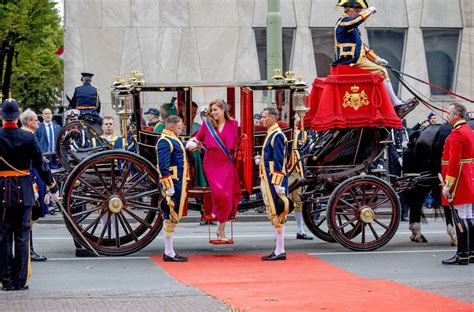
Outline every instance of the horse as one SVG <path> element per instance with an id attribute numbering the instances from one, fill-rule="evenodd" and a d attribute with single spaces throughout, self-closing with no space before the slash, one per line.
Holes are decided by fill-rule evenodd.
<path id="1" fill-rule="evenodd" d="M 421 232 L 421 220 L 425 220 L 422 208 L 426 196 L 431 192 L 436 204 L 441 202 L 441 189 L 437 174 L 441 172 L 441 160 L 445 142 L 452 130 L 451 124 L 446 123 L 439 125 L 431 125 L 410 134 L 408 147 L 403 154 L 403 173 L 429 174 L 430 179 L 423 179 L 424 182 L 416 184 L 414 188 L 406 190 L 402 193 L 403 199 L 410 209 L 409 222 L 409 228 L 412 232 L 410 239 L 416 242 L 427 242 L 427 240 Z M 453 246 L 457 245 L 457 240 L 450 208 L 446 206 L 442 206 L 443 211 L 447 227 L 447 232 L 450 237 L 450 244 Z M 474 130 L 474 118 L 466 121 L 470 127 Z M 435 208 L 435 217 L 441 216 L 439 211 Z"/>

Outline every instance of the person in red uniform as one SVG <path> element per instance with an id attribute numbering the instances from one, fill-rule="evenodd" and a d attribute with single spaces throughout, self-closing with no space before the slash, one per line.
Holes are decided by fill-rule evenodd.
<path id="1" fill-rule="evenodd" d="M 466 123 L 466 107 L 458 103 L 453 103 L 448 108 L 448 122 L 452 125 L 453 130 L 446 140 L 442 157 L 442 174 L 444 182 L 442 204 L 446 205 L 453 204 L 455 212 L 460 218 L 463 232 L 458 231 L 458 247 L 456 255 L 449 259 L 441 261 L 443 264 L 450 265 L 456 264 L 465 265 L 470 262 L 474 263 L 474 190 L 474 132 Z"/>

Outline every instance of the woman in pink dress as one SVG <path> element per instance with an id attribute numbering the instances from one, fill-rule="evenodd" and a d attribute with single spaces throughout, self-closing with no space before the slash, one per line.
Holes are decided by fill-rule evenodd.
<path id="1" fill-rule="evenodd" d="M 212 100 L 209 106 L 209 114 L 207 120 L 205 120 L 196 135 L 191 139 L 197 143 L 202 142 L 206 148 L 203 162 L 204 172 L 211 189 L 212 203 L 212 214 L 219 223 L 217 233 L 218 239 L 227 240 L 225 233 L 225 223 L 236 215 L 238 204 L 241 198 L 241 192 L 240 183 L 237 170 L 233 161 L 238 145 L 238 122 L 230 117 L 226 104 L 222 99 Z"/>

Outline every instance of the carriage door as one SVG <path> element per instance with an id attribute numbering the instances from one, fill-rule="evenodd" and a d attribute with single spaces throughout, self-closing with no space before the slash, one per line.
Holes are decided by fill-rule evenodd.
<path id="1" fill-rule="evenodd" d="M 245 189 L 250 194 L 252 194 L 253 178 L 253 169 L 254 161 L 253 163 L 254 135 L 253 103 L 253 94 L 252 90 L 246 87 L 242 87 L 240 99 L 241 103 L 240 111 L 241 117 L 241 143 L 239 147 L 239 157 L 242 164 L 240 175 Z"/>

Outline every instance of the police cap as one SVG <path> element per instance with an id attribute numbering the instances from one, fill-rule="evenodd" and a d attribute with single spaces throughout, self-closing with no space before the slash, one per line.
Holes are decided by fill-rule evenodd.
<path id="1" fill-rule="evenodd" d="M 79 116 L 80 115 L 80 111 L 76 109 L 69 109 L 71 110 L 67 110 L 64 114 L 64 116 L 67 120 L 67 118 L 74 118 Z"/>
<path id="2" fill-rule="evenodd" d="M 87 72 L 83 72 L 81 73 L 82 77 L 86 77 L 91 78 L 95 75 L 92 73 Z"/>
<path id="3" fill-rule="evenodd" d="M 12 99 L 7 99 L 3 102 L 2 109 L 2 118 L 6 120 L 14 120 L 19 117 L 20 111 L 19 106 L 16 100 Z"/>
<path id="4" fill-rule="evenodd" d="M 152 114 L 158 117 L 160 116 L 160 113 L 158 109 L 156 108 L 150 108 L 143 114 L 147 115 L 148 114 Z"/>

